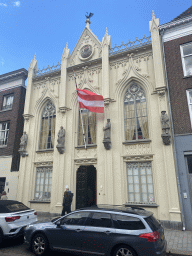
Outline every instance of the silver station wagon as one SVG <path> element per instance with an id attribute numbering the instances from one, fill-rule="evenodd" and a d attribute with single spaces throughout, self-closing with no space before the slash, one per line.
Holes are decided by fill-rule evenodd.
<path id="1" fill-rule="evenodd" d="M 57 219 L 52 222 L 44 223 L 39 223 L 27 226 L 25 230 L 25 239 L 30 245 L 33 252 L 37 255 L 44 255 L 48 249 L 75 253 L 100 255 L 123 256 L 136 256 L 165 255 L 166 251 L 167 243 L 164 236 L 164 230 L 160 223 L 155 218 L 152 213 L 139 208 L 120 206 L 99 205 L 86 208 L 80 209 Z"/>

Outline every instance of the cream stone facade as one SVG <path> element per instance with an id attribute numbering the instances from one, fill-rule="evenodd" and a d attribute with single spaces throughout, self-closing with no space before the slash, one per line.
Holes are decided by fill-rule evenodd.
<path id="1" fill-rule="evenodd" d="M 159 22 L 154 15 L 150 23 L 151 41 L 149 38 L 136 42 L 134 46 L 130 47 L 124 45 L 117 48 L 111 48 L 111 39 L 107 30 L 101 43 L 89 28 L 90 20 L 86 21 L 86 26 L 71 55 L 67 44 L 64 49 L 61 60 L 61 65 L 50 71 L 45 70 L 40 73 L 37 69 L 36 55 L 29 66 L 24 116 L 25 121 L 24 128 L 28 136 L 28 141 L 26 150 L 28 155 L 21 158 L 17 199 L 38 211 L 54 213 L 61 213 L 63 193 L 67 184 L 74 194 L 72 210 L 78 205 L 78 195 L 77 184 L 83 184 L 83 176 L 77 174 L 82 168 L 86 169 L 85 174 L 89 176 L 90 172 L 94 172 L 95 191 L 94 202 L 98 204 L 113 204 L 117 205 L 124 204 L 141 207 L 154 212 L 155 216 L 159 219 L 166 222 L 181 222 L 181 216 L 174 162 L 172 142 L 167 146 L 162 142 L 161 111 L 166 111 L 169 117 L 168 105 L 160 37 L 158 28 Z M 88 144 L 86 148 L 78 145 L 78 132 L 79 112 L 74 75 L 75 70 L 77 87 L 81 89 L 87 89 L 104 96 L 105 112 L 96 115 L 96 144 Z M 125 140 L 124 100 L 127 89 L 135 86 L 143 90 L 146 98 L 147 110 L 148 134 L 143 139 Z M 152 174 L 150 183 L 153 187 L 152 196 L 148 196 L 147 200 L 131 201 L 128 190 L 132 178 L 128 178 L 128 170 L 135 164 L 141 167 L 143 163 L 146 172 L 152 170 Z M 39 150 L 42 113 L 48 101 L 52 102 L 55 108 L 55 133 L 53 149 Z M 38 193 L 35 200 L 37 180 L 37 171 L 43 168 L 51 169 L 52 179 L 49 175 L 50 196 L 48 200 L 37 199 Z M 108 118 L 111 123 L 111 147 L 108 151 L 103 144 L 104 133 L 103 128 L 106 124 Z M 65 130 L 65 150 L 63 154 L 58 152 L 56 148 L 59 130 L 62 125 Z M 82 48 L 88 45 L 91 53 L 86 57 L 82 57 Z M 139 195 L 142 196 L 142 182 L 140 182 Z M 134 183 L 134 190 L 136 198 L 136 183 Z M 137 178 L 141 179 L 141 173 Z"/>

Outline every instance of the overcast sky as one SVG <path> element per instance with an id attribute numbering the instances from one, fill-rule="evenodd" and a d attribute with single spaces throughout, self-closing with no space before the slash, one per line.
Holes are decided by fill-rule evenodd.
<path id="1" fill-rule="evenodd" d="M 168 22 L 180 14 L 191 6 L 191 1 L 185 0 L 137 0 L 133 1 L 129 0 L 44 0 L 22 0 L 18 1 L 6 0 L 0 0 L 0 75 L 9 72 L 22 68 L 28 69 L 31 60 L 36 52 L 38 68 L 46 67 L 59 62 L 61 58 L 63 50 L 67 41 L 71 54 L 85 26 L 85 16 L 86 12 L 91 12 L 95 14 L 91 19 L 91 23 L 90 28 L 101 42 L 107 26 L 109 35 L 111 35 L 111 46 L 120 45 L 122 41 L 126 44 L 129 40 L 133 41 L 137 36 L 140 40 L 144 34 L 149 37 L 149 22 L 152 16 L 153 9 L 156 17 L 159 18 L 161 24 Z"/>

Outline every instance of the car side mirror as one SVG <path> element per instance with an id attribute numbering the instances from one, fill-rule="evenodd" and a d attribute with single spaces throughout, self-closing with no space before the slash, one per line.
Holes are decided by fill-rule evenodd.
<path id="1" fill-rule="evenodd" d="M 61 226 L 61 222 L 59 221 L 58 220 L 55 224 L 58 226 L 56 227 L 60 227 Z"/>

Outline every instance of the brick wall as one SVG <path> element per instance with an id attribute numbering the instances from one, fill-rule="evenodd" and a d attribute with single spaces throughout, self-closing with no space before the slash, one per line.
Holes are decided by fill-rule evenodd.
<path id="1" fill-rule="evenodd" d="M 188 89 L 192 89 L 192 77 L 184 77 L 181 56 L 180 49 L 180 45 L 185 43 L 192 42 L 192 35 L 184 37 L 167 42 L 164 43 L 165 55 L 166 64 L 167 72 L 168 82 L 170 93 L 170 97 L 171 105 L 175 134 L 181 134 L 192 133 L 191 125 L 188 106 L 186 91 Z"/>
<path id="2" fill-rule="evenodd" d="M 12 170 L 13 171 L 19 170 L 18 169 L 17 165 L 18 167 L 19 156 L 18 152 L 20 140 L 21 135 L 22 137 L 23 129 L 23 116 L 22 116 L 24 108 L 25 94 L 26 90 L 24 87 L 20 86 L 15 88 L 14 88 L 0 92 L 0 122 L 5 121 L 10 121 L 9 135 L 8 140 L 7 147 L 0 148 L 0 156 L 4 156 L 13 155 Z M 3 99 L 3 95 L 14 94 L 14 99 L 13 103 L 12 110 L 2 111 Z"/>

